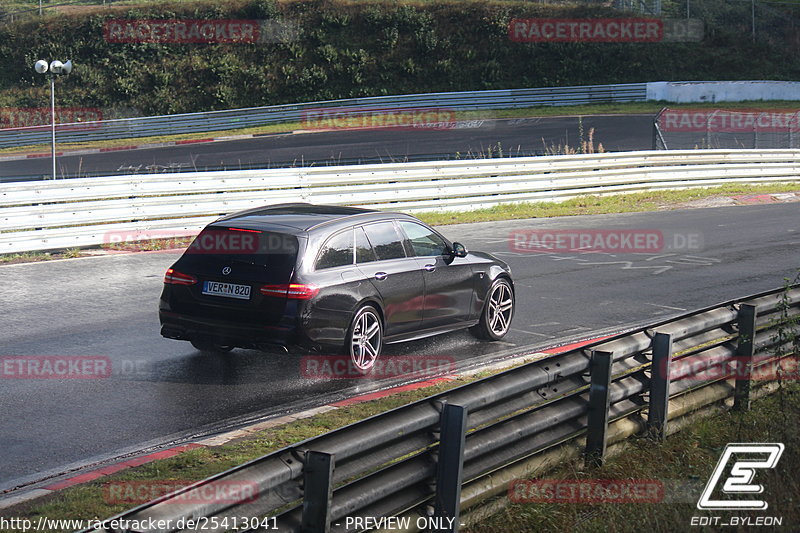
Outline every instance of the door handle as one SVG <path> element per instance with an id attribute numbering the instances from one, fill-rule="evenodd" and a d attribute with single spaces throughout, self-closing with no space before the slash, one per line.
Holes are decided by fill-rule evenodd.
<path id="1" fill-rule="evenodd" d="M 374 275 L 377 280 L 384 280 L 387 278 L 388 274 L 385 272 L 378 272 Z"/>
<path id="2" fill-rule="evenodd" d="M 426 264 L 424 267 L 426 271 L 431 272 L 435 272 L 436 268 L 435 264 Z"/>

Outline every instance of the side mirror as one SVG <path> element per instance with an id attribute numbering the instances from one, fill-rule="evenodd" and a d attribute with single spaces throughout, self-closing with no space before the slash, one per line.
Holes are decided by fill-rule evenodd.
<path id="1" fill-rule="evenodd" d="M 452 255 L 454 257 L 460 257 L 462 258 L 467 256 L 468 252 L 464 245 L 455 241 L 453 244 Z"/>

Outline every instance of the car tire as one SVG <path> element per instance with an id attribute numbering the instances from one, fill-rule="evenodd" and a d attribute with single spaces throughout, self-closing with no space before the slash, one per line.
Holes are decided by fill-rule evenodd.
<path id="1" fill-rule="evenodd" d="M 367 374 L 373 369 L 375 362 L 381 353 L 383 345 L 383 326 L 381 318 L 376 308 L 370 305 L 365 305 L 357 311 L 349 328 L 344 348 L 345 352 L 350 358 L 350 362 L 354 371 L 363 375 Z"/>
<path id="2" fill-rule="evenodd" d="M 203 339 L 193 339 L 189 342 L 191 342 L 192 346 L 199 351 L 206 353 L 225 353 L 230 351 L 235 347 L 228 345 L 223 345 L 217 344 L 211 341 Z"/>
<path id="3" fill-rule="evenodd" d="M 498 340 L 505 336 L 509 330 L 514 311 L 514 293 L 510 283 L 506 278 L 498 278 L 489 289 L 479 323 L 469 330 L 480 339 L 493 341 Z"/>

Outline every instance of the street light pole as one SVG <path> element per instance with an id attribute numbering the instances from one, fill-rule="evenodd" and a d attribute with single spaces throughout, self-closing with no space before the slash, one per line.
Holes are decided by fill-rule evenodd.
<path id="1" fill-rule="evenodd" d="M 52 170 L 52 179 L 57 179 L 56 152 L 56 139 L 55 135 L 56 129 L 55 98 L 55 77 L 59 74 L 69 74 L 72 69 L 72 61 L 63 62 L 56 60 L 49 63 L 44 60 L 38 60 L 34 66 L 36 72 L 42 74 L 47 74 L 49 70 L 50 90 L 51 116 L 51 148 Z"/>
<path id="2" fill-rule="evenodd" d="M 55 126 L 56 122 L 55 109 L 55 74 L 50 74 L 51 102 L 51 148 L 52 170 L 52 179 L 57 179 L 56 160 L 56 139 L 55 134 L 56 130 Z"/>

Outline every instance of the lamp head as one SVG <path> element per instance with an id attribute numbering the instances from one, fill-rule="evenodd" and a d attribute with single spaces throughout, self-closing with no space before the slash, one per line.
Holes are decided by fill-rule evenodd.
<path id="1" fill-rule="evenodd" d="M 48 70 L 48 65 L 47 61 L 43 60 L 39 60 L 35 62 L 34 68 L 37 73 L 43 74 L 47 72 Z"/>

